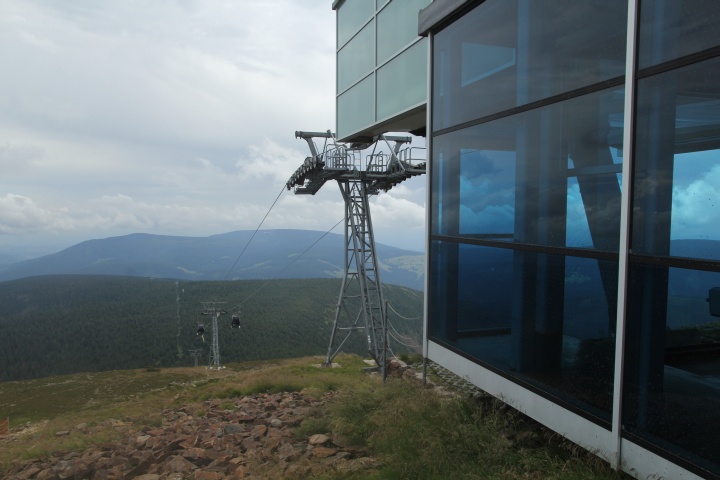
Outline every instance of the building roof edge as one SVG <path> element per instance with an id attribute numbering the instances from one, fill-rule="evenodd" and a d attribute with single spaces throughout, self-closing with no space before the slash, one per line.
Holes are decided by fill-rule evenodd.
<path id="1" fill-rule="evenodd" d="M 418 19 L 418 36 L 427 36 L 429 32 L 445 21 L 450 16 L 462 8 L 476 0 L 433 0 L 430 4 L 419 12 Z"/>

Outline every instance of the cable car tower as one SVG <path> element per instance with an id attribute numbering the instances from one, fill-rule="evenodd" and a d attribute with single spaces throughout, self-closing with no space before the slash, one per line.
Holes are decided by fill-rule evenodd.
<path id="1" fill-rule="evenodd" d="M 210 315 L 212 320 L 211 324 L 212 326 L 212 344 L 209 362 L 207 368 L 220 370 L 225 367 L 221 366 L 219 349 L 218 326 L 218 317 L 222 314 L 228 313 L 221 307 L 227 302 L 202 302 L 203 307 L 202 314 L 205 315 Z"/>
<path id="2" fill-rule="evenodd" d="M 306 140 L 312 155 L 295 171 L 286 184 L 287 190 L 294 189 L 295 194 L 316 194 L 327 181 L 336 180 L 345 203 L 344 277 L 337 306 L 326 359 L 324 365 L 329 366 L 353 331 L 364 330 L 369 354 L 384 371 L 387 358 L 387 319 L 375 249 L 375 244 L 368 198 L 382 191 L 387 191 L 397 184 L 414 176 L 424 174 L 426 170 L 426 159 L 413 159 L 413 152 L 425 149 L 402 147 L 412 141 L 410 136 L 377 136 L 367 143 L 339 144 L 331 132 L 306 132 L 297 131 L 294 136 Z M 335 348 L 339 329 L 348 332 Z M 317 137 L 324 142 L 323 150 L 319 151 L 314 141 Z M 379 142 L 384 142 L 390 152 L 378 151 Z M 371 147 L 371 153 L 364 154 Z"/>

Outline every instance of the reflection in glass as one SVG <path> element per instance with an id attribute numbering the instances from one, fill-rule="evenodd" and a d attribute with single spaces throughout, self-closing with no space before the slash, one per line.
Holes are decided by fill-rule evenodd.
<path id="1" fill-rule="evenodd" d="M 445 242 L 433 242 L 431 258 L 435 259 L 431 271 L 429 295 L 430 315 L 429 333 L 433 339 L 458 350 L 511 376 L 537 386 L 549 394 L 562 399 L 602 421 L 609 421 L 612 403 L 615 316 L 617 283 L 606 285 L 601 271 L 610 271 L 617 280 L 617 265 L 612 262 Z"/>
<path id="2" fill-rule="evenodd" d="M 434 77 L 433 129 L 438 130 L 617 77 L 624 75 L 627 0 L 550 0 L 539 2 L 488 0 L 435 35 L 433 55 L 435 64 Z"/>
<path id="3" fill-rule="evenodd" d="M 613 252 L 618 250 L 621 200 L 620 182 L 622 139 L 622 124 L 615 122 L 623 109 L 623 90 L 610 89 L 435 137 L 432 174 L 433 212 L 431 231 L 438 234 L 561 247 L 570 246 Z"/>
<path id="4" fill-rule="evenodd" d="M 643 79 L 638 83 L 637 144 L 636 148 L 633 232 L 633 252 L 641 254 L 658 255 L 720 260 L 720 85 L 716 80 L 720 75 L 720 59 L 717 58 Z"/>
<path id="5" fill-rule="evenodd" d="M 716 0 L 642 0 L 639 45 L 639 64 L 641 69 L 720 45 L 720 36 L 718 36 L 718 25 L 720 21 L 720 3 Z"/>
<path id="6" fill-rule="evenodd" d="M 720 273 L 667 267 L 635 265 L 630 269 L 625 382 L 624 390 L 623 425 L 630 432 L 646 439 L 715 473 L 720 475 L 720 449 L 717 442 L 720 425 L 720 317 L 711 315 L 710 291 L 720 286 Z"/>

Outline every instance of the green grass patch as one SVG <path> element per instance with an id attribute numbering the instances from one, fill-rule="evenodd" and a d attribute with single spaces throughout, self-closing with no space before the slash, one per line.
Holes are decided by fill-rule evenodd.
<path id="1" fill-rule="evenodd" d="M 294 432 L 299 439 L 318 433 L 330 434 L 350 445 L 362 446 L 385 464 L 376 477 L 360 475 L 355 478 L 400 479 L 547 479 L 618 479 L 627 477 L 611 470 L 608 464 L 555 434 L 548 432 L 497 400 L 487 399 L 480 401 L 439 395 L 414 383 L 391 379 L 383 386 L 378 375 L 371 376 L 361 371 L 366 366 L 359 356 L 341 356 L 336 360 L 343 368 L 317 368 L 323 359 L 319 357 L 237 365 L 220 371 L 201 369 L 163 369 L 157 373 L 144 370 L 88 374 L 0 384 L 0 407 L 12 409 L 11 428 L 17 433 L 21 422 L 30 421 L 36 429 L 0 446 L 0 478 L 14 460 L 35 458 L 60 450 L 82 450 L 91 444 L 108 442 L 121 438 L 124 432 L 113 427 L 113 419 L 132 423 L 133 428 L 162 426 L 162 409 L 183 405 L 194 416 L 205 416 L 208 410 L 199 400 L 217 400 L 223 409 L 235 409 L 234 398 L 261 393 L 297 392 L 318 397 L 331 390 L 337 394 L 322 408 L 310 412 Z M 84 433 L 80 423 L 92 428 L 91 434 Z M 56 437 L 57 431 L 70 431 L 68 435 Z M 353 478 L 328 476 L 322 478 Z"/>

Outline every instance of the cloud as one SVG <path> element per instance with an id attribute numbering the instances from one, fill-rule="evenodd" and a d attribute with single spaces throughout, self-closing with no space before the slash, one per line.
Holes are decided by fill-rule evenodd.
<path id="1" fill-rule="evenodd" d="M 31 232 L 46 231 L 51 232 L 63 230 L 65 225 L 62 210 L 55 211 L 39 206 L 30 198 L 19 195 L 8 194 L 0 197 L 0 234 L 4 235 Z"/>
<path id="2" fill-rule="evenodd" d="M 684 186 L 677 186 L 673 188 L 671 233 L 672 238 L 684 239 L 691 238 L 720 240 L 720 164 L 716 164 L 707 171 L 697 175 L 697 179 Z"/>
<path id="3" fill-rule="evenodd" d="M 281 184 L 287 181 L 295 170 L 302 164 L 309 153 L 304 154 L 297 150 L 282 146 L 265 136 L 262 141 L 261 145 L 251 145 L 248 149 L 248 153 L 237 161 L 236 165 L 242 175 L 255 179 L 266 177 L 273 179 L 277 183 Z"/>
<path id="4" fill-rule="evenodd" d="M 3 244 L 60 243 L 139 232 L 176 235 L 207 235 L 241 229 L 270 228 L 301 228 L 325 231 L 343 217 L 343 202 L 334 181 L 313 196 L 296 196 L 284 189 L 285 182 L 309 154 L 305 142 L 294 138 L 295 130 L 324 131 L 334 126 L 335 14 L 326 0 L 245 0 L 238 2 L 171 0 L 156 2 L 125 0 L 56 2 L 49 0 L 4 0 L 0 20 L 0 63 L 7 66 L 0 78 L 0 206 L 0 236 Z M 413 179 L 371 200 L 378 241 L 401 240 L 403 231 L 421 239 L 424 222 L 425 178 Z"/>

